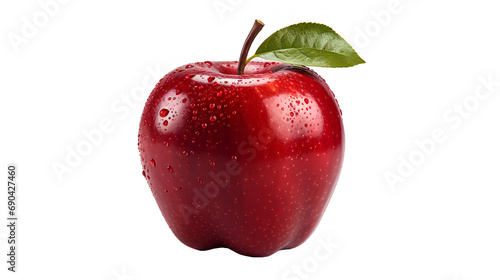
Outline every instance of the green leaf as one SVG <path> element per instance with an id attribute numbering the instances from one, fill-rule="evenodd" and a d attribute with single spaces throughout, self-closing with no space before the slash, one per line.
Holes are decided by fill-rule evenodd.
<path id="1" fill-rule="evenodd" d="M 328 26 L 322 24 L 312 23 L 299 23 L 282 29 L 276 32 L 266 39 L 259 47 L 254 55 L 249 60 L 256 57 L 292 64 L 299 65 L 323 67 L 348 67 L 363 63 L 365 63 L 347 42 Z"/>

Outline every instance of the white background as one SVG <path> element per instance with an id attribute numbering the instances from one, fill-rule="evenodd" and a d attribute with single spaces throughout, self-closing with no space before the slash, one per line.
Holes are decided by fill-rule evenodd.
<path id="1" fill-rule="evenodd" d="M 490 0 L 460 1 L 401 0 L 327 1 L 259 1 L 237 0 L 179 1 L 71 1 L 58 5 L 45 22 L 43 4 L 48 1 L 2 1 L 0 5 L 0 125 L 1 132 L 0 167 L 6 183 L 7 163 L 18 164 L 19 239 L 18 274 L 7 272 L 6 219 L 2 218 L 0 230 L 0 279 L 104 279 L 108 280 L 201 279 L 408 279 L 445 280 L 500 279 L 500 145 L 500 75 L 499 4 Z M 208 60 L 236 60 L 255 17 L 267 24 L 254 43 L 253 50 L 268 36 L 280 28 L 303 21 L 313 21 L 329 25 L 348 41 L 368 63 L 345 69 L 316 69 L 327 81 L 335 93 L 343 110 L 347 145 L 344 165 L 339 183 L 320 225 L 308 241 L 296 249 L 279 252 L 267 258 L 250 258 L 222 249 L 200 252 L 184 246 L 172 234 L 162 216 L 141 173 L 137 144 L 138 125 L 143 104 L 157 79 L 143 86 L 143 79 L 151 77 L 149 69 L 160 69 L 162 75 L 183 64 Z M 114 129 L 59 181 L 52 167 L 56 162 L 64 164 L 69 151 L 85 140 L 84 131 L 96 130 L 103 119 L 111 121 Z M 446 137 L 424 156 L 415 142 L 430 138 L 436 128 Z M 329 240 L 336 244 L 326 259 L 316 260 L 314 252 Z M 0 217 L 7 216 L 6 186 L 1 188 Z M 389 172 L 404 179 L 391 187 L 385 177 Z M 26 37 L 21 33 L 28 21 L 39 26 Z M 482 85 L 481 79 L 497 81 L 490 94 Z M 413 168 L 398 171 L 402 161 L 409 160 L 413 154 Z M 146 93 L 138 101 L 124 102 L 141 89 Z M 25 38 L 19 45 L 11 43 L 12 35 Z M 462 118 L 456 110 L 466 102 Z M 482 95 L 480 100 L 474 95 L 477 88 Z"/>

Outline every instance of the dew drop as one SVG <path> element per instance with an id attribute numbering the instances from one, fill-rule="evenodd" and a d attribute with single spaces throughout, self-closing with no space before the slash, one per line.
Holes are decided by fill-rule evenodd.
<path id="1" fill-rule="evenodd" d="M 165 141 L 164 144 L 167 148 L 170 144 L 168 141 Z"/>
<path id="2" fill-rule="evenodd" d="M 154 159 L 150 159 L 152 160 L 150 161 L 153 167 L 157 166 L 156 165 L 156 163 Z"/>
<path id="3" fill-rule="evenodd" d="M 200 178 L 198 181 L 199 184 L 203 184 L 203 180 Z"/>
<path id="4" fill-rule="evenodd" d="M 207 124 L 205 123 L 204 123 L 200 126 L 204 129 L 208 128 L 207 127 Z"/>
<path id="5" fill-rule="evenodd" d="M 189 64 L 188 65 L 187 64 L 185 68 L 188 69 L 194 67 L 193 65 Z"/>
<path id="6" fill-rule="evenodd" d="M 189 154 L 187 151 L 183 151 L 183 155 L 186 156 L 190 155 Z"/>
<path id="7" fill-rule="evenodd" d="M 224 92 L 220 91 L 217 93 L 217 97 L 221 97 L 223 93 Z"/>
<path id="8" fill-rule="evenodd" d="M 232 115 L 236 115 L 237 112 L 236 111 L 232 111 Z"/>
<path id="9" fill-rule="evenodd" d="M 309 104 L 309 99 L 307 98 L 305 98 L 304 101 L 306 104 Z"/>
<path id="10" fill-rule="evenodd" d="M 193 115 L 197 115 L 198 113 L 198 111 L 197 110 L 193 110 L 192 113 Z"/>
<path id="11" fill-rule="evenodd" d="M 237 161 L 237 156 L 232 156 L 231 159 L 233 161 Z"/>
<path id="12" fill-rule="evenodd" d="M 210 109 L 214 109 L 215 108 L 215 104 L 213 103 L 212 102 L 209 106 Z"/>
<path id="13" fill-rule="evenodd" d="M 169 165 L 167 168 L 167 169 L 169 172 L 173 172 L 173 168 Z"/>
<path id="14" fill-rule="evenodd" d="M 169 111 L 170 110 L 165 109 L 161 109 L 159 113 L 160 117 L 166 117 L 168 115 Z"/>
<path id="15" fill-rule="evenodd" d="M 204 63 L 209 66 L 212 66 L 212 62 L 208 61 L 205 61 Z"/>
<path id="16" fill-rule="evenodd" d="M 213 82 L 215 78 L 216 77 L 210 77 L 206 80 L 209 82 Z"/>
<path id="17" fill-rule="evenodd" d="M 146 179 L 146 174 L 144 170 L 143 169 L 142 174 Z"/>
<path id="18" fill-rule="evenodd" d="M 182 103 L 186 103 L 187 102 L 187 98 L 184 98 L 182 101 Z"/>
<path id="19" fill-rule="evenodd" d="M 163 123 L 164 126 L 167 126 L 168 125 L 168 121 L 166 119 Z"/>
<path id="20" fill-rule="evenodd" d="M 264 67 L 268 67 L 272 64 L 269 62 L 265 62 L 264 65 Z"/>
<path id="21" fill-rule="evenodd" d="M 196 75 L 191 74 L 190 75 L 186 75 L 185 78 L 186 79 L 190 79 L 194 77 Z"/>
<path id="22" fill-rule="evenodd" d="M 217 120 L 217 117 L 215 116 L 211 116 L 210 119 L 211 122 L 213 122 Z"/>
<path id="23" fill-rule="evenodd" d="M 210 162 L 210 164 L 212 167 L 216 165 L 215 162 Z"/>

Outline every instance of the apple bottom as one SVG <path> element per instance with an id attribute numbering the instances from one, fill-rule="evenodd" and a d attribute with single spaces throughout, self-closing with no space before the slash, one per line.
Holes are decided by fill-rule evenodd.
<path id="1" fill-rule="evenodd" d="M 335 186 L 341 166 L 339 150 L 327 150 L 303 155 L 300 159 L 277 159 L 270 163 L 259 161 L 258 157 L 251 161 L 228 161 L 223 169 L 210 172 L 209 180 L 186 192 L 182 202 L 169 204 L 164 203 L 168 194 L 161 192 L 155 197 L 163 215 L 176 237 L 184 244 L 194 249 L 205 250 L 222 247 L 226 247 L 242 255 L 258 257 L 268 256 L 279 250 L 297 247 L 309 237 L 317 226 L 334 190 L 331 186 Z"/>

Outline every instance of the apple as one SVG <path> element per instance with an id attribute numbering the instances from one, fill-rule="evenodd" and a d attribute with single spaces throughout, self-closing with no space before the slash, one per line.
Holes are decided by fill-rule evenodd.
<path id="1" fill-rule="evenodd" d="M 175 236 L 184 244 L 198 250 L 226 247 L 240 254 L 250 256 L 268 256 L 280 250 L 297 247 L 309 237 L 317 226 L 329 202 L 340 174 L 344 153 L 344 130 L 340 108 L 332 91 L 321 77 L 307 67 L 275 62 L 245 62 L 245 53 L 239 62 L 198 62 L 179 67 L 162 78 L 149 96 L 140 121 L 139 148 L 143 172 L 162 214 Z"/>

